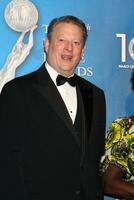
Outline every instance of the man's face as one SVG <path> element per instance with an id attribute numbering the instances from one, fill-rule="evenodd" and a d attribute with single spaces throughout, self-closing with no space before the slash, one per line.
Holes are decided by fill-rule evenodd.
<path id="1" fill-rule="evenodd" d="M 52 35 L 51 40 L 50 42 L 47 38 L 44 43 L 44 44 L 47 56 L 47 61 L 50 65 L 52 67 L 59 73 L 65 76 L 70 76 L 74 71 L 74 70 L 80 61 L 81 58 L 83 53 L 83 38 L 82 31 L 78 26 L 71 23 L 60 23 L 55 26 Z"/>

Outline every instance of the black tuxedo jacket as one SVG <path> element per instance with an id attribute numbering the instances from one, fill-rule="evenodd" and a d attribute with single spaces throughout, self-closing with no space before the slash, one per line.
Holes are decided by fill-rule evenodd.
<path id="1" fill-rule="evenodd" d="M 98 176 L 98 169 L 100 158 L 103 152 L 104 146 L 105 124 L 105 100 L 103 91 L 91 83 L 76 75 L 77 83 L 81 93 L 85 112 L 86 130 L 82 146 L 83 146 L 82 154 L 81 156 L 78 138 L 76 136 L 75 129 L 71 121 L 63 101 L 43 64 L 43 66 L 38 70 L 32 73 L 19 78 L 14 79 L 5 85 L 0 96 L 0 182 L 0 199 L 5 200 L 52 200 L 56 199 L 61 200 L 75 200 L 80 199 L 79 195 L 80 185 L 77 185 L 77 180 L 81 180 L 85 200 L 99 200 L 103 198 L 101 192 Z M 80 158 L 81 160 L 80 167 L 79 164 Z"/>

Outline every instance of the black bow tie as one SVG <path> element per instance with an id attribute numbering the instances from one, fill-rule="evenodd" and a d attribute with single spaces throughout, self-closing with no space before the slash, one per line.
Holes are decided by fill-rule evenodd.
<path id="1" fill-rule="evenodd" d="M 75 76 L 73 76 L 69 78 L 65 77 L 61 75 L 58 75 L 56 79 L 56 83 L 58 87 L 59 86 L 65 84 L 65 82 L 67 82 L 72 86 L 74 87 L 76 84 Z"/>

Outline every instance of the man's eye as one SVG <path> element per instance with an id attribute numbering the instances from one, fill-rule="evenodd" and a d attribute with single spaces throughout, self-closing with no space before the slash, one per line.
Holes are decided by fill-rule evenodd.
<path id="1" fill-rule="evenodd" d="M 58 40 L 61 42 L 63 42 L 65 40 L 61 38 L 61 39 Z"/>
<path id="2" fill-rule="evenodd" d="M 78 41 L 74 41 L 75 46 L 76 45 L 80 45 L 80 42 Z"/>

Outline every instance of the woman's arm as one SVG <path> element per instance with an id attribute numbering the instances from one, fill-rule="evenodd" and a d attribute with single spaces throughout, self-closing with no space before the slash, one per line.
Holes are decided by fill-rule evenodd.
<path id="1" fill-rule="evenodd" d="M 119 198 L 126 198 L 130 199 L 134 198 L 134 184 L 124 181 L 122 176 L 123 174 L 123 170 L 122 170 L 117 166 L 113 164 L 109 164 L 109 165 L 105 173 L 103 174 L 102 179 L 102 184 L 104 191 L 105 194 L 108 195 Z"/>

